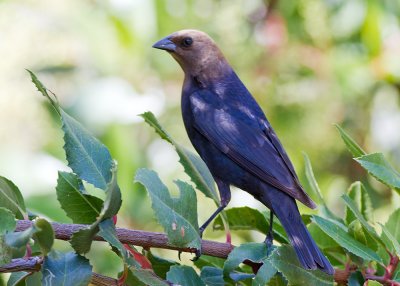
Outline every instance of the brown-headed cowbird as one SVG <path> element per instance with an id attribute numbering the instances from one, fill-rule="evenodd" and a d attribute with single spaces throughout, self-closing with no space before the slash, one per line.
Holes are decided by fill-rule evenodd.
<path id="1" fill-rule="evenodd" d="M 334 274 L 334 269 L 316 245 L 302 220 L 295 199 L 312 208 L 316 208 L 315 204 L 302 188 L 293 166 L 281 143 L 260 107 L 229 64 L 213 40 L 205 33 L 195 30 L 183 30 L 174 33 L 155 43 L 152 47 L 168 51 L 182 68 L 185 75 L 183 84 L 181 105 L 184 124 L 189 137 L 194 147 L 207 165 L 217 184 L 221 199 L 221 204 L 215 212 L 203 225 L 200 229 L 201 234 L 207 226 L 227 205 L 231 199 L 230 184 L 249 193 L 271 210 L 270 227 L 274 214 L 280 220 L 297 254 L 299 260 L 305 269 L 320 269 L 329 274 Z M 271 227 L 265 242 L 271 247 L 272 241 L 272 230 Z"/>

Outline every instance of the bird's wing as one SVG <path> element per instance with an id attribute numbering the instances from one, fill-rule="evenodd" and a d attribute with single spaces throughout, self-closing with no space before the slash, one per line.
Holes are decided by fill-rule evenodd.
<path id="1" fill-rule="evenodd" d="M 316 208 L 315 204 L 299 185 L 293 167 L 290 162 L 279 141 L 274 133 L 263 128 L 258 122 L 254 124 L 238 112 L 235 114 L 234 110 L 224 108 L 220 101 L 217 100 L 217 95 L 209 91 L 202 90 L 194 93 L 190 95 L 191 108 L 194 118 L 194 127 L 219 149 L 240 166 L 265 182 L 288 194 L 311 208 Z"/>

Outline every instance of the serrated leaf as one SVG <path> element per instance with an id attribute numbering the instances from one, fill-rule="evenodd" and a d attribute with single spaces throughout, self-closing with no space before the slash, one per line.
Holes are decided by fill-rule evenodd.
<path id="1" fill-rule="evenodd" d="M 229 254 L 224 264 L 223 273 L 224 271 L 224 276 L 228 276 L 230 272 L 236 269 L 239 265 L 241 263 L 245 260 L 250 260 L 254 262 L 261 262 L 268 257 L 268 253 L 267 248 L 265 243 L 246 243 L 234 248 Z"/>
<path id="2" fill-rule="evenodd" d="M 147 257 L 149 260 L 151 264 L 156 275 L 164 279 L 166 279 L 166 275 L 169 270 L 171 266 L 178 265 L 180 264 L 174 261 L 165 259 L 155 255 L 149 251 L 147 253 Z"/>
<path id="3" fill-rule="evenodd" d="M 129 255 L 128 251 L 126 249 L 123 245 L 119 240 L 117 236 L 115 226 L 113 222 L 109 219 L 104 221 L 100 222 L 99 227 L 100 228 L 99 235 L 105 239 L 111 246 L 117 249 L 119 254 L 122 256 L 124 263 L 128 265 L 129 267 L 132 266 L 139 268 L 141 267 L 139 263 L 133 259 L 133 257 Z"/>
<path id="4" fill-rule="evenodd" d="M 204 282 L 203 282 L 197 274 L 194 269 L 188 266 L 173 266 L 167 274 L 167 280 L 175 284 L 189 286 L 205 286 Z"/>
<path id="5" fill-rule="evenodd" d="M 151 112 L 146 112 L 140 115 L 149 125 L 155 129 L 156 133 L 160 135 L 160 137 L 168 142 L 174 146 L 180 159 L 179 161 L 183 167 L 186 174 L 190 177 L 191 181 L 195 184 L 196 188 L 200 191 L 207 197 L 211 198 L 215 203 L 218 207 L 220 204 L 220 200 L 216 189 L 214 180 L 207 166 L 203 160 L 196 154 L 190 151 L 173 140 L 170 136 L 159 123 L 155 117 Z M 226 233 L 229 235 L 229 225 L 226 218 L 225 211 L 221 211 L 220 216 L 222 219 Z"/>
<path id="6" fill-rule="evenodd" d="M 146 112 L 140 115 L 150 126 L 154 128 L 161 138 L 165 140 L 174 146 L 180 158 L 180 162 L 184 168 L 185 172 L 188 174 L 192 181 L 196 186 L 196 188 L 200 191 L 206 196 L 214 200 L 219 205 L 219 198 L 215 186 L 214 180 L 208 168 L 204 162 L 199 156 L 188 150 L 179 144 L 175 142 L 159 123 L 152 112 Z"/>
<path id="7" fill-rule="evenodd" d="M 398 256 L 400 256 L 400 244 L 399 242 L 393 235 L 384 225 L 380 224 L 382 228 L 383 233 L 384 233 L 391 242 L 395 251 Z"/>
<path id="8" fill-rule="evenodd" d="M 350 197 L 345 194 L 341 196 L 343 197 L 342 198 L 345 202 L 347 207 L 353 214 L 363 226 L 369 234 L 370 235 L 379 243 L 384 246 L 384 243 L 379 236 L 373 227 L 368 223 L 364 217 L 357 208 L 356 204 L 355 203 Z"/>
<path id="9" fill-rule="evenodd" d="M 352 253 L 368 261 L 376 261 L 382 263 L 381 259 L 376 253 L 353 238 L 348 234 L 344 225 L 340 225 L 338 222 L 334 222 L 330 220 L 317 216 L 313 216 L 313 221 L 328 235 L 332 238 L 339 244 L 347 250 Z"/>
<path id="10" fill-rule="evenodd" d="M 112 170 L 114 163 L 108 150 L 98 139 L 93 136 L 77 121 L 65 112 L 59 105 L 55 96 L 50 96 L 47 91 L 49 90 L 39 80 L 34 73 L 28 70 L 31 76 L 33 82 L 38 89 L 51 103 L 61 117 L 62 125 L 62 129 L 64 133 L 64 148 L 69 167 L 82 179 L 92 184 L 96 187 L 106 191 L 107 186 L 111 180 L 112 176 Z"/>
<path id="11" fill-rule="evenodd" d="M 114 166 L 112 170 L 112 177 L 111 182 L 107 185 L 106 192 L 106 197 L 100 214 L 95 222 L 88 227 L 80 230 L 74 233 L 71 238 L 70 242 L 75 251 L 80 254 L 87 253 L 90 249 L 93 239 L 99 230 L 99 223 L 107 219 L 111 218 L 118 213 L 120 207 L 122 202 L 121 197 L 121 193 L 116 181 L 116 166 Z"/>
<path id="12" fill-rule="evenodd" d="M 374 177 L 379 181 L 391 188 L 395 190 L 400 194 L 400 175 L 392 166 L 386 159 L 382 153 L 371 153 L 373 154 L 368 154 L 354 159 Z"/>
<path id="13" fill-rule="evenodd" d="M 230 228 L 232 230 L 255 230 L 265 234 L 269 231 L 269 220 L 266 218 L 270 216 L 268 211 L 265 215 L 258 210 L 247 207 L 236 207 L 225 210 L 225 214 Z M 274 239 L 282 243 L 288 243 L 285 232 L 284 232 L 283 228 L 277 220 L 274 220 L 273 225 Z M 224 230 L 224 225 L 221 217 L 217 217 L 213 223 L 213 230 Z"/>
<path id="14" fill-rule="evenodd" d="M 152 207 L 159 222 L 163 227 L 167 235 L 170 244 L 181 247 L 191 247 L 199 249 L 201 246 L 201 241 L 198 230 L 197 213 L 197 201 L 195 192 L 190 185 L 181 181 L 177 181 L 175 182 L 179 189 L 180 196 L 176 198 L 172 198 L 166 186 L 161 181 L 155 172 L 145 169 L 139 169 L 136 174 L 135 181 L 141 183 L 148 191 L 152 201 Z"/>
<path id="15" fill-rule="evenodd" d="M 335 220 L 340 221 L 340 219 L 335 215 L 333 213 L 328 207 L 322 195 L 322 193 L 316 180 L 315 177 L 312 167 L 311 162 L 308 156 L 304 151 L 303 155 L 305 163 L 305 173 L 308 183 L 310 186 L 312 190 L 317 196 L 319 200 L 319 213 L 325 217 Z"/>
<path id="16" fill-rule="evenodd" d="M 309 285 L 328 286 L 333 285 L 333 277 L 330 275 L 328 275 L 319 270 L 310 271 L 303 268 L 300 264 L 297 258 L 296 254 L 294 250 L 290 245 L 284 245 L 277 248 L 271 255 L 268 259 L 273 266 L 285 276 L 288 281 L 289 285 Z"/>
<path id="17" fill-rule="evenodd" d="M 42 95 L 48 99 L 57 112 L 59 114 L 60 114 L 59 109 L 59 105 L 56 98 L 51 96 L 50 96 L 47 89 L 32 71 L 26 69 L 30 75 L 32 81 L 38 90 Z"/>
<path id="18" fill-rule="evenodd" d="M 201 269 L 200 277 L 203 282 L 208 286 L 220 286 L 231 285 L 227 283 L 226 283 L 223 278 L 223 270 L 219 268 L 207 266 L 206 266 Z"/>
<path id="19" fill-rule="evenodd" d="M 33 234 L 33 238 L 38 244 L 40 248 L 43 255 L 45 256 L 50 252 L 54 242 L 55 236 L 53 229 L 50 223 L 46 220 L 42 218 L 39 218 L 34 221 L 34 224 L 37 229 L 37 231 Z"/>
<path id="20" fill-rule="evenodd" d="M 17 186 L 12 182 L 4 177 L 0 176 L 0 207 L 3 207 L 13 212 L 18 219 L 23 219 L 26 214 L 26 210 L 24 200 Z"/>
<path id="21" fill-rule="evenodd" d="M 75 253 L 69 252 L 64 254 L 59 252 L 51 251 L 49 255 L 45 257 L 42 267 L 42 285 L 45 286 L 59 285 L 68 286 L 87 286 L 91 280 L 92 272 L 92 267 L 90 264 L 88 259 Z"/>
<path id="22" fill-rule="evenodd" d="M 81 181 L 75 174 L 66 172 L 59 172 L 58 177 L 56 190 L 57 194 L 57 198 L 68 217 L 71 218 L 74 223 L 79 224 L 90 224 L 96 221 L 97 218 L 100 214 L 103 204 L 102 200 L 94 196 L 87 194 L 83 193 L 81 186 Z"/>
<path id="23" fill-rule="evenodd" d="M 263 286 L 267 284 L 273 277 L 277 272 L 277 270 L 266 258 L 263 262 L 263 264 L 259 270 L 258 271 L 255 277 L 252 282 L 252 286 Z"/>
<path id="24" fill-rule="evenodd" d="M 365 155 L 366 153 L 355 141 L 355 140 L 350 137 L 348 133 L 347 133 L 337 124 L 335 124 L 335 126 L 339 132 L 341 137 L 348 149 L 354 157 L 359 157 Z"/>
<path id="25" fill-rule="evenodd" d="M 372 213 L 372 205 L 371 200 L 364 186 L 361 182 L 357 181 L 357 182 L 352 183 L 347 192 L 347 194 L 354 202 L 357 208 L 366 220 L 370 220 Z M 353 212 L 348 209 L 348 207 L 346 207 L 345 212 L 345 220 L 346 224 L 350 224 L 351 222 L 352 221 L 356 219 L 356 217 L 353 213 Z"/>
<path id="26" fill-rule="evenodd" d="M 348 231 L 350 235 L 358 241 L 372 250 L 376 252 L 378 249 L 378 245 L 376 241 L 363 226 L 360 221 L 356 220 L 352 221 L 348 227 Z"/>
<path id="27" fill-rule="evenodd" d="M 6 208 L 2 207 L 0 207 L 0 236 L 6 234 L 6 233 L 14 231 L 16 224 L 14 213 L 10 210 Z"/>
<path id="28" fill-rule="evenodd" d="M 146 285 L 157 286 L 169 286 L 170 284 L 159 277 L 152 271 L 147 269 L 138 269 L 131 267 L 129 270 L 133 275 Z"/>
<path id="29" fill-rule="evenodd" d="M 342 247 L 333 239 L 324 232 L 313 222 L 307 227 L 311 235 L 311 236 L 317 244 L 319 248 L 323 249 L 324 250 L 335 250 L 335 252 L 339 252 L 343 253 Z"/>
<path id="30" fill-rule="evenodd" d="M 111 168 L 112 170 L 114 163 L 108 150 L 100 141 L 93 136 L 77 121 L 62 110 L 60 108 L 62 123 L 62 128 L 64 132 L 64 147 L 69 167 L 82 179 L 92 184 L 99 189 L 106 190 L 108 184 L 111 180 L 112 176 Z"/>
<path id="31" fill-rule="evenodd" d="M 282 276 L 283 275 L 275 275 L 268 283 L 267 285 L 270 286 L 286 286 L 287 284 L 287 283 Z"/>
<path id="32" fill-rule="evenodd" d="M 389 247 L 390 251 L 395 251 L 400 255 L 396 250 L 397 246 L 394 245 L 392 241 L 394 240 L 395 241 L 399 242 L 400 240 L 400 209 L 398 209 L 392 213 L 389 217 L 388 221 L 386 222 L 384 226 L 388 233 L 392 235 L 394 239 L 391 239 L 384 231 L 381 235 L 382 240 L 384 241 L 386 246 Z"/>

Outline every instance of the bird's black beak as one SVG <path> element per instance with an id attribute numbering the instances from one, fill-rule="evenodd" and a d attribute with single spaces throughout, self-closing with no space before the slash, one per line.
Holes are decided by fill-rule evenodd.
<path id="1" fill-rule="evenodd" d="M 171 52 L 175 52 L 176 48 L 176 46 L 171 40 L 169 36 L 160 40 L 154 44 L 153 45 L 152 47 L 158 49 L 159 49 Z"/>

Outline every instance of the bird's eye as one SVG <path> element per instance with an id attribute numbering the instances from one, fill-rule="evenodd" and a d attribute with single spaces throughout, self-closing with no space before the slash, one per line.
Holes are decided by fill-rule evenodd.
<path id="1" fill-rule="evenodd" d="M 192 45 L 193 41 L 194 40 L 190 37 L 187 37 L 183 39 L 181 43 L 183 47 L 188 47 Z"/>

